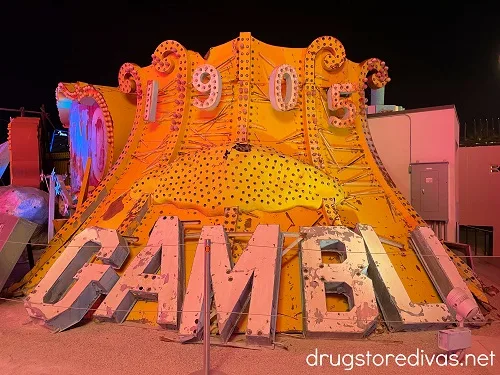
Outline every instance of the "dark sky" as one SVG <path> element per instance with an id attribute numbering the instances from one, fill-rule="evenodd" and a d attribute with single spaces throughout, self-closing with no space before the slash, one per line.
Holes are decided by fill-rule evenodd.
<path id="1" fill-rule="evenodd" d="M 236 5 L 209 9 L 210 0 L 203 5 L 183 0 L 180 5 L 144 6 L 144 2 L 121 1 L 115 8 L 103 0 L 99 2 L 69 0 L 58 6 L 45 1 L 35 6 L 22 1 L 3 1 L 1 6 L 0 37 L 0 107 L 22 107 L 37 110 L 43 102 L 51 113 L 51 117 L 58 123 L 54 94 L 58 82 L 84 81 L 96 84 L 116 86 L 118 70 L 123 63 L 132 62 L 143 66 L 150 64 L 151 55 L 158 44 L 167 39 L 177 40 L 187 48 L 204 54 L 208 49 L 237 37 L 240 31 L 250 31 L 258 39 L 270 44 L 291 47 L 305 47 L 318 36 L 329 35 L 336 37 L 344 44 L 349 59 L 358 62 L 370 57 L 377 57 L 387 61 L 392 79 L 386 90 L 386 104 L 401 105 L 408 109 L 453 104 L 457 106 L 461 123 L 475 117 L 500 117 L 500 12 L 494 2 L 455 2 L 444 5 L 435 0 L 430 7 L 422 2 L 394 2 L 372 1 L 370 6 L 363 6 L 363 2 L 342 1 L 353 6 L 338 8 L 335 1 L 317 0 L 322 6 L 307 11 L 305 4 L 314 3 L 309 0 L 296 7 L 274 5 L 260 6 L 254 1 L 247 1 L 248 6 Z M 5 126 L 5 121 L 0 121 L 0 128 Z M 7 116 L 0 113 L 0 120 Z"/>

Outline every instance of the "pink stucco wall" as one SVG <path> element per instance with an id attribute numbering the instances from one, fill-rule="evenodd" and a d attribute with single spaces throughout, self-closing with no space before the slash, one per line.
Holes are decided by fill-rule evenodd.
<path id="1" fill-rule="evenodd" d="M 459 221 L 461 225 L 482 226 L 493 226 L 493 255 L 500 255 L 500 173 L 491 173 L 491 165 L 500 165 L 500 146 L 482 146 L 480 147 L 463 147 L 459 149 L 459 199 L 460 203 L 459 210 Z"/>
<path id="2" fill-rule="evenodd" d="M 459 134 L 459 125 L 455 109 L 453 106 L 426 109 L 387 113 L 368 117 L 368 121 L 375 145 L 385 167 L 404 196 L 410 201 L 411 193 L 410 183 L 411 179 L 408 168 L 411 163 L 430 163 L 449 162 L 448 186 L 449 204 L 448 214 L 449 220 L 447 227 L 447 239 L 456 242 L 458 213 L 457 154 Z"/>

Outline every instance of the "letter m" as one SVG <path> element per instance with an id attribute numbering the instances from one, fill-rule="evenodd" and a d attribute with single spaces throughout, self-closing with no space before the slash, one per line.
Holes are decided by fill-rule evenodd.
<path id="1" fill-rule="evenodd" d="M 278 225 L 259 225 L 248 243 L 247 247 L 240 257 L 236 265 L 233 265 L 229 241 L 223 227 L 219 225 L 203 227 L 197 247 L 183 306 L 183 310 L 179 332 L 187 340 L 193 338 L 201 338 L 202 332 L 205 326 L 203 319 L 204 283 L 204 259 L 205 253 L 204 240 L 211 239 L 210 261 L 211 279 L 211 295 L 215 300 L 218 327 L 223 343 L 228 341 L 248 303 L 250 302 L 246 334 L 249 342 L 265 345 L 270 345 L 274 341 L 281 265 L 283 238 Z M 209 322 L 207 330 L 211 328 Z"/>

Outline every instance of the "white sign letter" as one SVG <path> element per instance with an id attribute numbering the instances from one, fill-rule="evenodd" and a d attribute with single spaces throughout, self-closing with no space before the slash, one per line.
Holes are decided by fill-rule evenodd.
<path id="1" fill-rule="evenodd" d="M 379 238 L 371 226 L 358 224 L 355 231 L 362 236 L 365 242 L 366 248 L 368 253 L 369 265 L 368 273 L 372 280 L 375 288 L 378 302 L 388 326 L 393 331 L 429 328 L 441 329 L 449 325 L 452 318 L 445 303 L 436 303 L 430 304 L 426 303 L 420 304 L 413 303 L 410 298 Z"/>
<path id="2" fill-rule="evenodd" d="M 164 217 L 158 219 L 152 231 L 147 244 L 133 260 L 120 279 L 109 293 L 94 316 L 104 320 L 112 319 L 118 322 L 123 322 L 138 299 L 158 300 L 158 312 L 157 323 L 170 328 L 177 328 L 179 311 L 181 306 L 184 280 L 182 270 L 184 266 L 183 261 L 182 242 L 182 225 L 177 217 Z M 160 275 L 155 272 L 161 267 Z"/>
<path id="3" fill-rule="evenodd" d="M 308 236 L 301 244 L 301 252 L 304 288 L 304 298 L 306 318 L 306 334 L 345 337 L 362 337 L 368 335 L 375 326 L 379 313 L 371 280 L 361 272 L 369 265 L 362 237 L 345 227 L 338 226 L 336 227 L 306 227 L 300 231 Z M 326 293 L 344 294 L 348 298 L 350 310 L 346 312 L 327 311 Z M 338 253 L 343 261 L 339 264 L 323 264 L 322 255 L 325 251 Z"/>
<path id="4" fill-rule="evenodd" d="M 25 300 L 25 306 L 30 316 L 37 319 L 41 319 L 50 327 L 59 331 L 69 328 L 81 320 L 101 294 L 107 294 L 119 278 L 113 268 L 120 268 L 130 252 L 127 243 L 115 230 L 94 227 L 87 228 L 77 235 L 73 239 L 62 254 L 54 263 L 45 276 Z M 97 252 L 97 258 L 106 264 L 91 264 L 87 263 Z M 72 286 L 74 279 L 78 280 Z"/>
<path id="5" fill-rule="evenodd" d="M 200 337 L 203 329 L 207 329 L 204 324 L 202 311 L 203 307 L 204 247 L 204 239 L 211 239 L 211 272 L 213 292 L 217 311 L 219 331 L 223 342 L 227 342 L 239 321 L 240 315 L 247 304 L 251 296 L 247 329 L 247 337 L 250 342 L 262 344 L 272 344 L 275 334 L 275 330 L 281 265 L 282 237 L 278 225 L 258 225 L 245 251 L 234 266 L 231 261 L 229 242 L 222 226 L 212 226 L 203 228 L 196 252 L 184 303 L 180 329 L 179 334 L 189 338 Z"/>

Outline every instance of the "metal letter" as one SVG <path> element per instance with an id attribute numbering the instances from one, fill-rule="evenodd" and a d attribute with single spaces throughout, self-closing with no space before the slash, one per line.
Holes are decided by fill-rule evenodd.
<path id="1" fill-rule="evenodd" d="M 59 331 L 67 329 L 80 321 L 96 301 L 100 294 L 107 294 L 119 278 L 113 268 L 120 268 L 129 253 L 127 242 L 114 230 L 92 227 L 84 230 L 76 236 L 73 239 L 45 276 L 25 300 L 25 306 L 30 316 L 36 319 L 41 319 L 51 328 Z M 97 259 L 103 260 L 104 265 L 86 263 L 97 253 Z"/>
<path id="2" fill-rule="evenodd" d="M 147 122 L 154 122 L 156 118 L 157 109 L 158 95 L 158 90 L 159 86 L 158 81 L 154 80 L 149 80 L 147 84 L 146 100 L 144 114 L 144 120 Z"/>
<path id="3" fill-rule="evenodd" d="M 184 265 L 182 247 L 183 242 L 182 235 L 182 225 L 177 217 L 164 217 L 159 218 L 154 226 L 147 244 L 143 250 L 136 256 L 117 283 L 104 300 L 99 311 L 94 316 L 103 320 L 112 319 L 118 322 L 123 322 L 138 299 L 151 300 L 158 300 L 158 310 L 157 323 L 170 328 L 177 328 L 179 313 L 182 301 L 184 279 L 182 271 Z M 155 272 L 161 267 L 160 275 Z"/>
<path id="4" fill-rule="evenodd" d="M 368 275 L 372 280 L 376 293 L 377 300 L 382 312 L 385 321 L 389 328 L 394 331 L 418 329 L 440 329 L 449 325 L 452 317 L 445 303 L 434 303 L 430 304 L 426 303 L 418 304 L 412 302 L 391 261 L 386 251 L 379 238 L 371 226 L 358 224 L 355 231 L 363 237 L 368 255 L 369 264 Z"/>
<path id="5" fill-rule="evenodd" d="M 302 228 L 301 233 L 306 234 L 306 238 L 301 244 L 301 255 L 304 289 L 304 310 L 306 315 L 305 326 L 305 333 L 310 336 L 321 335 L 335 337 L 361 337 L 366 336 L 375 328 L 376 320 L 379 314 L 372 283 L 370 279 L 361 272 L 368 266 L 368 262 L 362 237 L 345 227 L 337 226 L 335 227 L 308 227 Z M 347 295 L 351 311 L 343 312 L 327 311 L 326 292 L 332 292 Z M 344 260 L 341 264 L 324 264 L 322 260 L 322 250 L 338 252 Z"/>
<path id="6" fill-rule="evenodd" d="M 237 264 L 233 266 L 230 255 L 229 242 L 222 226 L 208 226 L 203 228 L 198 244 L 185 299 L 179 333 L 187 338 L 200 338 L 205 325 L 201 312 L 204 293 L 203 288 L 203 271 L 204 243 L 205 239 L 211 239 L 211 272 L 213 292 L 217 311 L 219 331 L 223 342 L 227 342 L 235 328 L 243 311 L 250 299 L 249 314 L 247 329 L 247 339 L 251 342 L 261 344 L 272 344 L 275 334 L 276 317 L 281 266 L 281 255 L 283 238 L 277 225 L 259 225 L 250 240 L 246 250 L 240 257 Z"/>

